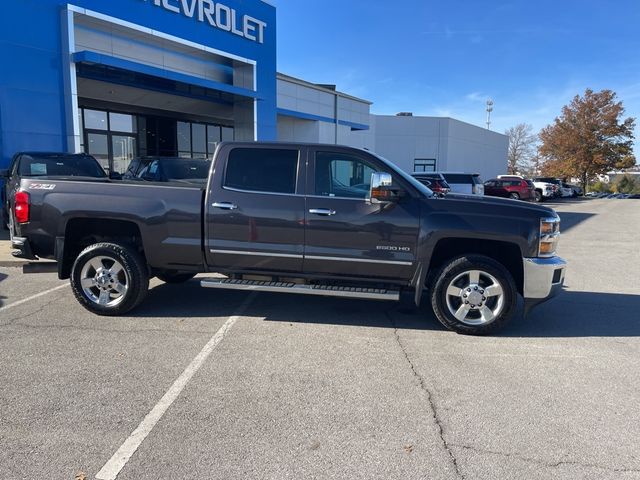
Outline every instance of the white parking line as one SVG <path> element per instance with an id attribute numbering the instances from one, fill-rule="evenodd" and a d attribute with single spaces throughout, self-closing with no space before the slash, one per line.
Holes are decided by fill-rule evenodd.
<path id="1" fill-rule="evenodd" d="M 53 292 L 69 286 L 70 284 L 66 283 L 58 286 L 31 296 L 16 302 L 10 304 L 0 308 L 0 312 L 23 304 Z"/>
<path id="2" fill-rule="evenodd" d="M 159 401 L 111 458 L 96 475 L 97 480 L 115 480 L 119 473 L 167 410 L 177 398 L 197 371 L 198 371 L 215 348 L 223 339 L 249 305 L 255 296 L 253 292 L 244 301 L 234 315 L 227 320 L 191 362 Z"/>

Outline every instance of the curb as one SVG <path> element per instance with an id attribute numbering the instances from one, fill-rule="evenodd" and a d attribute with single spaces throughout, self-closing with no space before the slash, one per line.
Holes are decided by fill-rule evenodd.
<path id="1" fill-rule="evenodd" d="M 0 260 L 0 268 L 18 268 L 23 266 L 27 264 L 28 262 L 29 261 L 23 260 L 11 260 L 3 261 L 5 260 Z"/>

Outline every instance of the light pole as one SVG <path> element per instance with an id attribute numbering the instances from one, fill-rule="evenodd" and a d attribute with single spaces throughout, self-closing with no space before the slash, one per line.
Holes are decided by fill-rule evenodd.
<path id="1" fill-rule="evenodd" d="M 491 123 L 491 114 L 493 110 L 494 103 L 492 99 L 488 99 L 486 103 L 487 120 L 486 125 L 487 123 L 487 129 L 490 129 Z"/>

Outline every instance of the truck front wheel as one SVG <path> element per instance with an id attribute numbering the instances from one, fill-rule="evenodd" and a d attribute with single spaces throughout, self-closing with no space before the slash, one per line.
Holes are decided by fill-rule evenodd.
<path id="1" fill-rule="evenodd" d="M 128 312 L 137 306 L 144 298 L 148 290 L 149 282 L 149 276 L 145 263 L 139 254 L 130 247 L 114 243 L 97 243 L 84 249 L 77 258 L 73 266 L 71 274 L 71 285 L 75 297 L 84 308 L 99 315 L 110 316 L 120 315 Z"/>
<path id="2" fill-rule="evenodd" d="M 453 259 L 445 264 L 435 276 L 435 281 L 431 289 L 431 303 L 436 317 L 447 328 L 461 334 L 484 335 L 497 331 L 508 323 L 515 313 L 517 301 L 517 289 L 512 276 L 504 266 L 491 258 L 480 255 L 467 255 Z"/>

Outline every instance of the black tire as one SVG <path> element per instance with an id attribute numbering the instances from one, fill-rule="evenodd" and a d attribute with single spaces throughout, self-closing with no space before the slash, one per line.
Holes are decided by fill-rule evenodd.
<path id="1" fill-rule="evenodd" d="M 536 190 L 534 193 L 534 201 L 537 203 L 542 203 L 543 201 L 543 196 L 541 192 Z"/>
<path id="2" fill-rule="evenodd" d="M 186 282 L 190 280 L 195 277 L 195 273 L 182 273 L 174 271 L 165 271 L 156 275 L 160 280 L 166 283 L 173 284 L 177 284 Z"/>
<path id="3" fill-rule="evenodd" d="M 131 247 L 114 243 L 97 243 L 84 249 L 77 258 L 72 268 L 71 277 L 71 286 L 74 294 L 79 303 L 86 309 L 96 314 L 106 316 L 115 316 L 124 314 L 130 311 L 140 304 L 146 296 L 149 285 L 149 275 L 147 267 L 141 256 Z M 100 281 L 105 280 L 91 264 L 91 260 L 102 265 L 105 276 L 110 272 L 116 262 L 122 267 L 118 274 L 113 273 L 113 278 L 121 285 L 127 286 L 123 295 L 113 290 L 109 293 L 109 301 L 104 304 L 99 304 L 96 298 L 100 299 L 104 288 L 109 288 L 109 283 L 101 284 L 95 279 L 101 276 Z M 83 279 L 91 281 L 91 272 L 95 272 L 94 280 L 96 285 L 83 287 Z M 111 295 L 121 295 L 118 297 L 111 300 Z M 111 265 L 111 269 L 107 268 Z"/>
<path id="4" fill-rule="evenodd" d="M 512 192 L 509 194 L 509 198 L 516 200 L 518 200 L 520 199 L 520 195 L 516 192 Z"/>
<path id="5" fill-rule="evenodd" d="M 517 307 L 517 289 L 513 277 L 502 264 L 486 256 L 470 254 L 452 259 L 445 264 L 435 275 L 430 294 L 433 311 L 440 322 L 447 328 L 461 334 L 474 335 L 485 335 L 496 332 L 509 323 L 513 316 Z M 460 320 L 451 312 L 450 305 L 454 308 L 462 308 L 465 301 L 452 295 L 447 295 L 447 290 L 458 277 L 462 276 L 461 281 L 465 283 L 465 272 L 480 271 L 479 283 L 481 289 L 474 293 L 472 286 L 467 298 L 471 300 L 471 295 L 477 296 L 482 291 L 480 302 L 485 301 L 484 306 L 490 310 L 495 307 L 497 313 L 492 320 L 484 323 L 484 315 L 480 314 L 480 309 L 469 309 L 467 314 L 469 318 Z M 482 288 L 490 289 L 493 285 L 487 282 L 490 276 L 498 282 L 502 292 L 501 297 L 490 297 L 490 293 L 484 297 L 485 292 Z M 451 288 L 461 288 L 460 295 L 467 294 L 466 287 L 456 284 Z M 479 318 L 472 318 L 477 314 Z"/>

